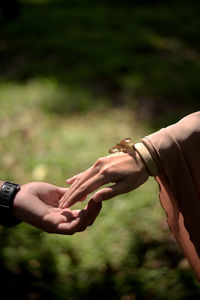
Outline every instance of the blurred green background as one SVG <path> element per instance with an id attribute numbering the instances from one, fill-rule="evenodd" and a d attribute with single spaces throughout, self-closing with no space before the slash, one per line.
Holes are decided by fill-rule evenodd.
<path id="1" fill-rule="evenodd" d="M 0 154 L 1 158 L 0 179 L 11 180 L 21 184 L 31 181 L 45 181 L 65 187 L 65 179 L 91 166 L 98 157 L 107 155 L 110 147 L 121 139 L 130 136 L 136 141 L 160 128 L 171 124 L 187 114 L 199 109 L 200 86 L 199 81 L 200 69 L 199 50 L 200 6 L 199 1 L 118 0 L 102 1 L 81 0 L 59 1 L 42 0 L 6 1 L 0 0 Z M 93 226 L 83 233 L 79 233 L 73 236 L 60 236 L 48 234 L 26 224 L 11 228 L 0 227 L 0 267 L 2 299 L 37 300 L 46 298 L 54 300 L 99 299 L 133 300 L 138 299 L 191 299 L 197 299 L 200 295 L 199 285 L 168 229 L 165 215 L 158 201 L 158 188 L 153 178 L 137 190 L 104 203 L 99 217 Z"/>

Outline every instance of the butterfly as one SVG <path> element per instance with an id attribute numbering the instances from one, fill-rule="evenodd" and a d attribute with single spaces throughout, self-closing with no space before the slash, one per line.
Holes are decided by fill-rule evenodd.
<path id="1" fill-rule="evenodd" d="M 132 139 L 130 138 L 126 138 L 122 140 L 121 139 L 120 143 L 117 144 L 111 148 L 110 147 L 109 153 L 114 154 L 112 153 L 121 152 L 128 152 L 129 150 L 133 150 L 134 146 L 134 143 Z"/>

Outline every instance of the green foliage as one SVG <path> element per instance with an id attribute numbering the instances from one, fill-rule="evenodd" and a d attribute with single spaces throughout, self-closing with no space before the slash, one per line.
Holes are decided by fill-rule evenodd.
<path id="1" fill-rule="evenodd" d="M 78 1 L 29 1 L 21 1 L 19 17 L 13 22 L 2 24 L 0 44 L 0 77 L 15 80 L 27 80 L 36 78 L 56 78 L 54 84 L 59 83 L 61 88 L 59 94 L 55 98 L 59 108 L 49 104 L 49 109 L 61 111 L 64 101 L 64 93 L 66 86 L 73 102 L 74 92 L 85 94 L 85 98 L 80 105 L 70 104 L 69 108 L 73 110 L 86 109 L 94 103 L 106 98 L 112 105 L 126 104 L 137 108 L 142 118 L 163 120 L 163 117 L 159 118 L 160 112 L 170 118 L 174 113 L 174 107 L 177 114 L 184 115 L 186 111 L 197 109 L 200 95 L 198 77 L 200 68 L 199 61 L 199 18 L 200 6 L 198 1 L 134 1 Z M 143 111 L 149 110 L 145 115 Z M 187 109 L 183 109 L 187 104 Z"/>

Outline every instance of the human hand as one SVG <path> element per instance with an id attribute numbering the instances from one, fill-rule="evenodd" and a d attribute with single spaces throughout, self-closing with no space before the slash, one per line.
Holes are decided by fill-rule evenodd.
<path id="1" fill-rule="evenodd" d="M 26 222 L 49 233 L 54 233 L 70 235 L 74 234 L 76 232 L 84 231 L 86 227 L 92 225 L 94 221 L 99 213 L 101 209 L 101 203 L 95 203 L 92 199 L 84 209 L 80 210 L 63 209 L 58 207 L 59 200 L 61 199 L 63 195 L 67 192 L 68 188 L 61 188 L 47 183 L 39 182 L 32 182 L 21 186 L 20 191 L 16 194 L 13 205 L 13 217 Z"/>
<path id="2" fill-rule="evenodd" d="M 117 195 L 131 191 L 138 187 L 142 184 L 148 179 L 149 175 L 147 171 L 146 167 L 138 153 L 134 150 L 127 152 L 129 153 L 120 152 L 101 158 L 99 158 L 93 166 L 87 170 L 67 180 L 67 183 L 71 185 L 67 192 L 65 193 L 60 202 L 60 208 L 70 207 L 71 206 L 82 199 L 88 194 L 92 192 L 101 186 L 114 181 L 114 185 L 109 186 L 101 189 L 94 193 L 92 197 L 93 201 L 98 202 L 111 198 Z"/>

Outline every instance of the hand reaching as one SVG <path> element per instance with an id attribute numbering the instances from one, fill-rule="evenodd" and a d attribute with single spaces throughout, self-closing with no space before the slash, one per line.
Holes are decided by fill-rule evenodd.
<path id="1" fill-rule="evenodd" d="M 20 190 L 17 194 L 14 200 L 13 207 L 13 217 L 26 222 L 47 232 L 52 233 L 71 235 L 77 232 L 83 231 L 94 222 L 101 209 L 101 203 L 95 203 L 92 199 L 84 209 L 80 210 L 63 209 L 58 207 L 59 201 L 67 191 L 67 188 L 61 188 L 47 183 L 37 182 L 33 182 L 21 186 Z"/>
<path id="2" fill-rule="evenodd" d="M 114 182 L 114 184 L 108 187 L 105 187 L 97 191 L 92 197 L 93 201 L 98 202 L 108 199 L 120 194 L 128 192 L 136 188 L 142 184 L 148 179 L 149 175 L 145 166 L 141 158 L 138 153 L 134 150 L 127 153 L 120 152 L 98 159 L 92 167 L 85 171 L 67 180 L 67 183 L 72 185 L 63 196 L 60 202 L 60 208 L 69 207 L 84 198 L 88 194 L 92 192 L 98 188 L 110 182 Z"/>

